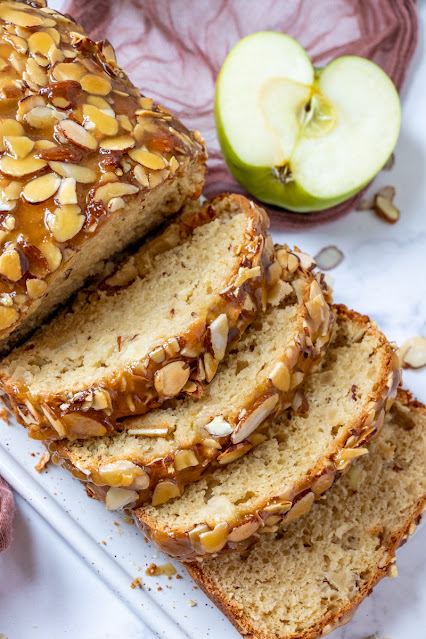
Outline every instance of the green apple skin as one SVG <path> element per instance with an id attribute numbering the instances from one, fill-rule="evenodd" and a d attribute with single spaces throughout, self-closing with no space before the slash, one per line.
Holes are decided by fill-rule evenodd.
<path id="1" fill-rule="evenodd" d="M 216 128 L 219 142 L 228 167 L 234 178 L 261 202 L 299 213 L 309 213 L 324 210 L 342 203 L 358 193 L 373 180 L 386 163 L 392 152 L 379 168 L 374 175 L 370 175 L 362 184 L 358 184 L 355 188 L 334 198 L 329 197 L 324 199 L 314 196 L 301 187 L 295 180 L 283 184 L 274 173 L 272 167 L 254 167 L 242 161 L 234 151 L 226 134 L 221 120 L 219 107 L 220 83 L 220 77 L 224 68 L 224 64 L 217 79 L 214 108 Z M 314 67 L 316 84 L 319 80 L 321 73 L 327 67 Z M 401 114 L 398 122 L 400 128 Z"/>
<path id="2" fill-rule="evenodd" d="M 361 190 L 370 182 L 372 178 L 367 179 L 364 184 L 351 191 L 333 199 L 320 199 L 311 195 L 298 185 L 294 180 L 285 184 L 281 183 L 274 174 L 271 167 L 253 167 L 243 162 L 234 152 L 224 131 L 217 106 L 217 95 L 216 93 L 215 106 L 215 117 L 218 139 L 228 167 L 233 177 L 255 197 L 262 202 L 292 211 L 301 213 L 324 210 L 342 203 Z"/>

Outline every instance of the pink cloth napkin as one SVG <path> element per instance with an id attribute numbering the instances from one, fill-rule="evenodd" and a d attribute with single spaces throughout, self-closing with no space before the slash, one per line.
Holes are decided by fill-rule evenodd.
<path id="1" fill-rule="evenodd" d="M 12 523 L 14 511 L 14 501 L 12 493 L 7 483 L 0 476 L 0 553 L 9 546 L 11 538 Z"/>
<path id="2" fill-rule="evenodd" d="M 370 58 L 383 67 L 400 90 L 417 43 L 417 18 L 414 0 L 290 0 L 172 0 L 67 0 L 65 10 L 84 26 L 94 40 L 109 39 L 116 50 L 118 61 L 142 92 L 170 108 L 190 127 L 198 129 L 206 140 L 209 157 L 209 172 L 204 193 L 209 196 L 222 191 L 246 192 L 233 179 L 226 166 L 216 136 L 213 112 L 213 103 L 216 78 L 226 55 L 238 40 L 254 31 L 271 30 L 285 32 L 298 39 L 308 51 L 316 65 L 322 66 L 337 56 L 353 54 Z M 277 209 L 273 219 L 286 228 L 308 227 L 337 219 L 352 210 L 361 196 L 357 195 L 348 202 L 319 213 L 296 214 Z"/>

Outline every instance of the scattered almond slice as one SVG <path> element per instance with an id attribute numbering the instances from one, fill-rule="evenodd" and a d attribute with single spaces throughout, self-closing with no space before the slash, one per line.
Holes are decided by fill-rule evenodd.
<path id="1" fill-rule="evenodd" d="M 390 224 L 394 224 L 398 221 L 400 216 L 400 212 L 398 208 L 393 204 L 391 200 L 381 195 L 376 195 L 374 203 L 374 210 L 378 216 Z"/>
<path id="2" fill-rule="evenodd" d="M 374 206 L 374 201 L 370 199 L 366 198 L 362 200 L 361 200 L 357 206 L 356 210 L 361 211 L 369 210 L 373 210 Z"/>
<path id="3" fill-rule="evenodd" d="M 322 270 L 330 270 L 337 267 L 343 260 L 344 256 L 343 252 L 334 245 L 330 245 L 321 249 L 314 259 L 318 267 Z"/>
<path id="4" fill-rule="evenodd" d="M 416 336 L 405 341 L 399 350 L 399 356 L 403 368 L 409 368 L 418 369 L 426 366 L 426 338 L 424 337 Z"/>
<path id="5" fill-rule="evenodd" d="M 379 196 L 383 197 L 393 202 L 393 200 L 396 194 L 396 188 L 390 185 L 387 185 L 383 187 L 376 193 L 375 198 Z"/>

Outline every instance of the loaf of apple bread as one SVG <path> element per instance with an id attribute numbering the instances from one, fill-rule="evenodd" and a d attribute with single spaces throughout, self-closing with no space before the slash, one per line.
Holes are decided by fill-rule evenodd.
<path id="1" fill-rule="evenodd" d="M 52 310 L 79 288 L 87 278 L 99 270 L 104 260 L 139 238 L 179 209 L 186 200 L 200 195 L 204 179 L 206 154 L 203 141 L 197 132 L 191 133 L 166 109 L 140 94 L 116 63 L 113 47 L 106 41 L 94 42 L 68 17 L 47 8 L 44 2 L 0 2 L 0 211 L 0 349 L 4 352 L 42 322 Z"/>
<path id="2" fill-rule="evenodd" d="M 110 510 L 131 502 L 161 504 L 181 494 L 184 486 L 200 478 L 215 462 L 221 466 L 233 461 L 251 449 L 256 441 L 256 429 L 293 404 L 297 410 L 304 411 L 297 389 L 303 379 L 324 354 L 330 339 L 332 320 L 327 302 L 330 295 L 321 275 L 311 270 L 312 259 L 286 248 L 276 250 L 277 263 L 282 270 L 280 279 L 272 291 L 266 311 L 258 316 L 237 343 L 233 345 L 218 373 L 202 394 L 182 400 L 174 400 L 172 404 L 141 416 L 122 420 L 121 432 L 89 440 L 51 442 L 49 447 L 55 460 L 61 463 L 78 477 L 96 483 Z"/>
<path id="3" fill-rule="evenodd" d="M 210 558 L 216 554 L 238 551 L 259 540 L 261 534 L 273 531 L 308 511 L 316 497 L 321 497 L 349 466 L 353 459 L 366 453 L 365 443 L 379 432 L 383 424 L 385 412 L 393 402 L 400 379 L 399 362 L 391 346 L 368 318 L 341 307 L 333 307 L 336 318 L 333 340 L 319 366 L 305 380 L 299 391 L 305 405 L 305 412 L 289 411 L 256 434 L 253 449 L 246 456 L 218 469 L 198 482 L 189 486 L 181 498 L 157 507 L 149 506 L 135 510 L 135 516 L 144 533 L 166 553 L 185 561 L 197 558 Z"/>
<path id="4" fill-rule="evenodd" d="M 384 426 L 383 433 L 370 447 L 370 453 L 354 463 L 348 473 L 323 500 L 316 502 L 308 515 L 273 533 L 262 535 L 259 543 L 248 550 L 201 563 L 195 562 L 187 566 L 190 574 L 243 636 L 259 639 L 311 639 L 328 634 L 351 619 L 363 599 L 371 593 L 371 589 L 385 576 L 396 577 L 395 552 L 416 529 L 426 504 L 426 408 L 410 398 L 409 393 L 401 390 Z"/>
<path id="5" fill-rule="evenodd" d="M 275 259 L 273 243 L 267 234 L 269 223 L 266 213 L 241 195 L 222 195 L 200 207 L 190 206 L 160 234 L 148 241 L 124 263 L 94 286 L 80 292 L 73 306 L 64 310 L 0 363 L 0 385 L 7 401 L 32 437 L 41 439 L 78 438 L 103 435 L 117 428 L 117 419 L 153 410 L 162 402 L 182 392 L 198 396 L 212 379 L 230 344 L 236 341 L 267 303 L 268 295 L 280 295 L 285 284 L 282 277 L 291 279 L 292 274 Z M 295 264 L 299 265 L 299 257 L 292 255 Z"/>

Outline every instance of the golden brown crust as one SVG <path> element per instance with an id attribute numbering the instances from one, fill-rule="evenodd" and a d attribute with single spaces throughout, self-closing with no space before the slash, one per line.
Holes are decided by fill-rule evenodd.
<path id="1" fill-rule="evenodd" d="M 243 637 L 255 639 L 315 639 L 320 636 L 326 636 L 335 629 L 350 621 L 361 603 L 372 591 L 375 586 L 380 580 L 388 575 L 395 562 L 396 551 L 415 530 L 420 521 L 426 506 L 426 494 L 413 508 L 406 521 L 383 545 L 383 559 L 355 597 L 344 607 L 329 613 L 320 621 L 308 627 L 304 631 L 297 634 L 287 635 L 282 638 L 275 634 L 266 633 L 257 629 L 252 619 L 230 601 L 225 599 L 220 591 L 204 571 L 202 564 L 195 562 L 186 564 L 189 574 L 203 591 L 223 613 Z M 426 414 L 426 407 L 411 396 L 410 392 L 404 389 L 398 389 L 397 399 L 402 405 L 418 410 Z"/>
<path id="2" fill-rule="evenodd" d="M 74 257 L 117 216 L 130 201 L 142 208 L 154 190 L 184 175 L 192 162 L 204 162 L 206 158 L 203 142 L 197 132 L 191 133 L 165 109 L 140 94 L 116 63 L 113 49 L 107 41 L 94 42 L 69 18 L 33 2 L 0 2 L 0 64 L 2 76 L 0 87 L 0 204 L 1 216 L 0 239 L 0 339 L 4 339 L 41 304 L 52 286 L 65 278 Z"/>
<path id="3" fill-rule="evenodd" d="M 187 394 L 200 395 L 206 382 L 210 382 L 225 352 L 218 353 L 215 349 L 214 331 L 223 330 L 221 335 L 228 348 L 238 339 L 265 304 L 268 290 L 272 285 L 270 266 L 274 260 L 272 243 L 268 237 L 269 220 L 265 211 L 241 196 L 224 194 L 207 203 L 200 209 L 186 211 L 161 234 L 146 244 L 136 255 L 132 268 L 119 270 L 110 274 L 92 291 L 88 291 L 89 304 L 91 294 L 97 295 L 96 289 L 113 293 L 127 286 L 135 279 L 144 275 L 144 269 L 149 270 L 152 258 L 185 240 L 199 227 L 210 222 L 221 213 L 220 205 L 226 203 L 240 213 L 244 212 L 247 219 L 245 244 L 238 247 L 238 262 L 220 294 L 213 299 L 205 317 L 195 319 L 182 334 L 172 336 L 164 343 L 158 344 L 125 369 L 116 371 L 90 387 L 79 389 L 72 397 L 66 389 L 57 393 L 37 391 L 0 373 L 0 384 L 6 396 L 6 400 L 20 423 L 26 427 L 31 438 L 50 440 L 66 438 L 72 439 L 103 435 L 116 429 L 119 418 L 143 414 L 157 407 L 166 400 L 185 389 L 186 382 L 195 382 L 188 386 Z M 178 384 L 175 392 L 163 383 L 171 366 L 179 366 L 185 377 L 183 384 Z"/>
<path id="4" fill-rule="evenodd" d="M 256 508 L 256 512 L 246 513 L 225 527 L 221 522 L 214 530 L 217 535 L 220 548 L 208 551 L 205 544 L 200 543 L 200 535 L 211 531 L 204 522 L 198 522 L 197 526 L 185 531 L 176 530 L 171 526 L 163 525 L 142 508 L 135 510 L 135 519 L 145 535 L 153 541 L 163 552 L 182 561 L 190 561 L 196 558 L 206 559 L 225 553 L 240 551 L 259 540 L 261 532 L 267 532 L 269 526 L 283 525 L 307 512 L 316 498 L 320 498 L 349 467 L 353 459 L 363 452 L 359 449 L 379 433 L 384 423 L 385 414 L 390 408 L 395 398 L 400 380 L 400 370 L 398 358 L 391 345 L 367 316 L 361 316 L 340 304 L 333 307 L 339 321 L 351 322 L 374 333 L 382 353 L 383 362 L 380 380 L 378 380 L 360 419 L 347 423 L 334 444 L 334 448 L 319 460 L 309 475 L 295 485 L 285 494 L 284 489 L 275 498 L 265 497 L 264 503 Z M 234 541 L 228 540 L 231 535 Z"/>

